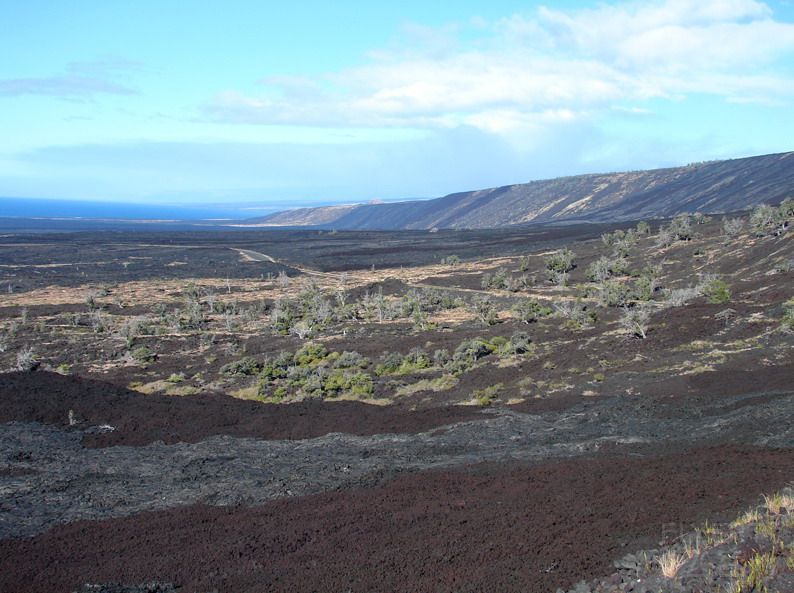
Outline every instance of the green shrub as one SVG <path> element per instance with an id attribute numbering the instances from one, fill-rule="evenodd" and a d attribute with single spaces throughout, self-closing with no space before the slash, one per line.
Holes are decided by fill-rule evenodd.
<path id="1" fill-rule="evenodd" d="M 348 380 L 350 392 L 354 395 L 361 396 L 371 395 L 374 391 L 372 378 L 367 373 L 359 372 L 349 376 Z"/>
<path id="2" fill-rule="evenodd" d="M 552 309 L 542 305 L 537 301 L 529 299 L 523 299 L 512 307 L 512 311 L 517 319 L 524 323 L 530 323 L 535 322 L 541 317 L 551 315 Z"/>
<path id="3" fill-rule="evenodd" d="M 493 401 L 497 398 L 499 393 L 503 388 L 503 383 L 498 383 L 479 390 L 472 391 L 472 398 L 476 400 L 479 405 L 485 407 L 490 406 Z"/>
<path id="4" fill-rule="evenodd" d="M 727 283 L 719 278 L 715 278 L 702 285 L 700 288 L 701 293 L 706 297 L 710 304 L 722 304 L 730 302 L 731 298 L 731 294 L 730 289 Z"/>
<path id="5" fill-rule="evenodd" d="M 760 237 L 765 235 L 774 229 L 782 220 L 780 210 L 766 204 L 760 204 L 754 208 L 750 215 L 750 223 L 756 236 Z"/>
<path id="6" fill-rule="evenodd" d="M 156 356 L 147 346 L 141 346 L 136 348 L 131 351 L 131 355 L 133 359 L 140 363 L 147 363 L 151 362 L 155 360 Z"/>
<path id="7" fill-rule="evenodd" d="M 310 342 L 301 347 L 295 354 L 293 358 L 294 363 L 299 366 L 314 366 L 320 363 L 328 356 L 328 352 L 326 348 L 323 344 L 315 342 Z"/>
<path id="8" fill-rule="evenodd" d="M 295 304 L 291 301 L 287 299 L 279 299 L 275 304 L 270 315 L 270 324 L 273 330 L 282 335 L 288 335 L 293 323 L 297 321 L 299 317 L 299 313 Z"/>
<path id="9" fill-rule="evenodd" d="M 498 321 L 498 313 L 496 307 L 491 299 L 486 296 L 477 296 L 472 301 L 470 308 L 480 322 L 486 325 L 495 325 Z"/>
<path id="10" fill-rule="evenodd" d="M 654 294 L 659 288 L 659 282 L 654 272 L 646 268 L 634 284 L 633 292 L 633 296 L 640 301 L 649 301 L 653 298 Z"/>
<path id="11" fill-rule="evenodd" d="M 779 216 L 784 219 L 789 219 L 794 218 L 794 198 L 788 197 L 782 201 L 778 209 Z"/>
<path id="12" fill-rule="evenodd" d="M 403 361 L 402 355 L 398 353 L 388 353 L 382 358 L 380 363 L 376 367 L 374 371 L 376 375 L 381 376 L 396 373 Z"/>
<path id="13" fill-rule="evenodd" d="M 610 258 L 602 256 L 597 260 L 591 263 L 586 272 L 588 279 L 595 282 L 602 282 L 613 276 L 622 276 L 628 274 L 628 262 L 622 257 Z"/>
<path id="14" fill-rule="evenodd" d="M 502 336 L 493 336 L 488 342 L 493 353 L 502 354 L 508 353 L 509 349 L 509 340 Z"/>
<path id="15" fill-rule="evenodd" d="M 630 286 L 622 282 L 614 281 L 607 281 L 601 284 L 598 300 L 601 306 L 608 307 L 620 307 L 628 305 L 634 297 L 633 292 Z"/>
<path id="16" fill-rule="evenodd" d="M 234 361 L 222 366 L 220 370 L 221 374 L 228 376 L 248 376 L 258 374 L 262 368 L 262 365 L 252 357 L 245 357 L 239 360 Z"/>
<path id="17" fill-rule="evenodd" d="M 794 298 L 792 298 L 787 301 L 783 304 L 784 309 L 784 313 L 781 326 L 784 331 L 790 332 L 794 332 Z"/>
<path id="18" fill-rule="evenodd" d="M 260 377 L 263 379 L 268 381 L 279 378 L 283 378 L 287 376 L 287 370 L 292 364 L 292 355 L 288 353 L 282 353 L 274 359 L 266 359 L 263 364 L 260 371 Z"/>
<path id="19" fill-rule="evenodd" d="M 525 354 L 531 350 L 531 341 L 528 335 L 523 332 L 515 332 L 511 337 L 509 343 L 509 352 L 512 354 Z"/>
<path id="20" fill-rule="evenodd" d="M 334 366 L 337 368 L 366 368 L 369 364 L 369 360 L 357 352 L 353 351 L 344 351 L 334 362 Z"/>
<path id="21" fill-rule="evenodd" d="M 487 273 L 483 275 L 481 284 L 483 289 L 506 289 L 508 286 L 509 277 L 506 269 L 500 268 L 492 274 Z"/>
<path id="22" fill-rule="evenodd" d="M 433 362 L 434 366 L 442 367 L 446 365 L 451 359 L 449 352 L 445 349 L 437 349 L 433 354 Z"/>
<path id="23" fill-rule="evenodd" d="M 493 353 L 495 348 L 489 341 L 482 338 L 472 338 L 461 343 L 455 350 L 450 361 L 446 365 L 445 369 L 454 374 L 461 374 L 471 369 L 480 359 Z"/>
<path id="24" fill-rule="evenodd" d="M 593 326 L 597 321 L 597 314 L 586 305 L 582 303 L 579 298 L 575 301 L 561 301 L 554 304 L 555 312 L 565 319 L 563 326 L 567 328 L 577 330 Z"/>
<path id="25" fill-rule="evenodd" d="M 402 360 L 397 370 L 397 374 L 408 374 L 432 367 L 432 362 L 430 356 L 423 350 L 417 347 L 412 349 Z"/>
<path id="26" fill-rule="evenodd" d="M 676 239 L 684 241 L 688 241 L 692 238 L 691 217 L 687 214 L 680 214 L 674 218 L 670 224 L 669 229 Z"/>
<path id="27" fill-rule="evenodd" d="M 548 271 L 561 273 L 568 273 L 576 267 L 575 260 L 575 253 L 567 248 L 565 248 L 545 258 L 544 262 Z"/>

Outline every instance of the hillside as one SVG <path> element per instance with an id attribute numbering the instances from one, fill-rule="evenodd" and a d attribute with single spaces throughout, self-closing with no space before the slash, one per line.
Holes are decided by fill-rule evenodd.
<path id="1" fill-rule="evenodd" d="M 432 200 L 301 209 L 281 212 L 246 222 L 259 226 L 308 226 L 352 230 L 393 230 L 447 228 L 491 228 L 518 224 L 560 222 L 605 222 L 670 217 L 683 212 L 719 213 L 743 210 L 761 203 L 777 203 L 794 192 L 794 152 L 693 164 L 681 167 L 618 173 L 581 175 L 452 194 Z"/>

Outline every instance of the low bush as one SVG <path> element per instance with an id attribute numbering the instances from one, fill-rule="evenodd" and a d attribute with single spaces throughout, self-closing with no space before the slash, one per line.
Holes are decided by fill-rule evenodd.
<path id="1" fill-rule="evenodd" d="M 726 282 L 719 278 L 709 278 L 702 283 L 699 287 L 701 293 L 711 304 L 722 304 L 730 302 L 731 298 L 730 288 Z"/>
<path id="2" fill-rule="evenodd" d="M 644 339 L 647 337 L 648 327 L 651 313 L 647 306 L 638 306 L 624 309 L 623 313 L 619 320 L 620 326 L 628 335 Z"/>
<path id="3" fill-rule="evenodd" d="M 363 369 L 369 366 L 369 360 L 357 352 L 353 351 L 343 351 L 334 362 L 334 368 L 359 368 Z"/>
<path id="4" fill-rule="evenodd" d="M 781 322 L 781 327 L 784 331 L 789 332 L 794 332 L 794 298 L 792 298 L 787 301 L 783 304 L 784 309 L 784 313 Z"/>
<path id="5" fill-rule="evenodd" d="M 631 287 L 627 283 L 616 281 L 605 281 L 600 286 L 598 297 L 599 304 L 604 307 L 623 307 L 629 305 L 634 298 L 634 292 Z"/>
<path id="6" fill-rule="evenodd" d="M 323 344 L 315 342 L 310 342 L 301 347 L 294 355 L 293 360 L 294 363 L 299 366 L 311 366 L 319 364 L 322 361 L 328 356 L 328 351 Z"/>
<path id="7" fill-rule="evenodd" d="M 551 315 L 552 309 L 541 304 L 537 301 L 530 299 L 523 299 L 512 306 L 512 309 L 511 309 L 516 319 L 524 323 L 530 324 L 528 323 L 536 322 L 539 318 Z"/>
<path id="8" fill-rule="evenodd" d="M 402 364 L 403 358 L 401 354 L 392 352 L 387 354 L 382 357 L 381 361 L 375 368 L 375 375 L 381 376 L 396 373 Z"/>
<path id="9" fill-rule="evenodd" d="M 140 363 L 147 363 L 151 362 L 155 360 L 156 356 L 147 346 L 141 346 L 134 349 L 130 352 L 131 357 L 136 361 Z"/>
<path id="10" fill-rule="evenodd" d="M 496 399 L 503 388 L 503 383 L 498 383 L 479 390 L 472 391 L 472 398 L 481 406 L 485 407 L 490 406 L 492 402 Z"/>
<path id="11" fill-rule="evenodd" d="M 258 374 L 262 370 L 262 365 L 252 357 L 244 357 L 242 359 L 228 363 L 222 366 L 220 370 L 221 374 L 229 377 L 238 376 L 249 376 Z"/>
<path id="12" fill-rule="evenodd" d="M 566 273 L 571 271 L 576 267 L 575 260 L 576 254 L 567 248 L 565 248 L 557 252 L 546 257 L 544 261 L 546 269 L 552 272 Z"/>

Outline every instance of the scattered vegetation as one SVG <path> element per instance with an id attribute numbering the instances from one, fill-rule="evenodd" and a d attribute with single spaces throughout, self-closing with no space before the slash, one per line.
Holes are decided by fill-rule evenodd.
<path id="1" fill-rule="evenodd" d="M 291 401 L 308 397 L 389 397 L 410 387 L 398 378 L 431 384 L 442 376 L 454 378 L 485 365 L 513 365 L 519 356 L 562 352 L 572 343 L 558 330 L 579 331 L 598 329 L 577 346 L 590 356 L 594 349 L 609 348 L 619 335 L 646 340 L 665 333 L 666 319 L 660 315 L 651 333 L 651 313 L 658 308 L 706 302 L 726 305 L 713 315 L 727 333 L 747 322 L 747 293 L 725 258 L 725 245 L 740 235 L 749 239 L 729 248 L 732 253 L 771 243 L 790 227 L 794 202 L 790 199 L 777 206 L 760 206 L 747 216 L 731 216 L 708 226 L 708 216 L 682 214 L 659 227 L 654 240 L 649 223 L 608 232 L 574 252 L 569 246 L 550 253 L 500 258 L 498 266 L 463 260 L 455 254 L 441 258 L 442 264 L 453 268 L 433 280 L 450 287 L 431 288 L 419 276 L 390 285 L 386 276 L 336 274 L 290 277 L 284 272 L 261 279 L 261 285 L 240 291 L 229 283 L 189 282 L 172 286 L 144 312 L 118 314 L 137 303 L 117 287 L 97 286 L 80 289 L 76 310 L 42 317 L 26 303 L 18 306 L 17 316 L 0 322 L 0 355 L 6 368 L 35 368 L 40 362 L 45 368 L 104 369 L 134 361 L 125 383 L 153 384 L 150 376 L 163 367 L 160 384 L 231 389 L 255 382 L 258 395 L 270 401 Z M 399 352 L 372 355 L 372 361 L 354 352 L 323 352 L 328 339 L 350 336 L 366 340 L 381 335 L 405 335 L 406 347 Z M 794 299 L 790 298 L 770 309 L 777 321 L 760 315 L 753 318 L 760 331 L 778 323 L 782 335 L 794 332 Z M 545 391 L 552 384 L 566 385 L 580 376 L 602 377 L 590 364 L 545 369 L 555 376 L 539 378 Z M 195 366 L 186 373 L 167 365 L 176 357 L 157 358 L 155 351 L 170 351 L 180 347 L 180 356 L 195 356 L 211 368 L 213 379 L 193 380 L 199 371 Z M 457 347 L 433 345 L 433 331 L 446 332 L 477 325 L 490 336 L 463 339 Z M 793 257 L 778 248 L 771 261 L 775 274 L 786 274 Z M 724 363 L 732 357 L 730 347 L 722 357 L 690 362 L 687 372 Z M 63 360 L 54 357 L 45 345 L 49 341 L 67 353 L 78 343 L 80 351 Z M 281 344 L 292 353 L 273 356 L 272 344 Z M 533 327 L 533 340 L 516 329 Z M 36 356 L 24 349 L 35 339 Z M 479 275 L 459 289 L 457 281 Z M 515 380 L 503 388 L 516 394 Z M 654 244 L 678 247 L 660 252 Z M 687 279 L 698 276 L 700 281 L 687 285 Z M 538 274 L 549 282 L 536 285 Z"/>

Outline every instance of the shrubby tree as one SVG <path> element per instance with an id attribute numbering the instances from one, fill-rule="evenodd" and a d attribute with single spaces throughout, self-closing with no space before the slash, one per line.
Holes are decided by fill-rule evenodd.
<path id="1" fill-rule="evenodd" d="M 674 243 L 676 239 L 675 235 L 672 230 L 668 227 L 660 226 L 658 233 L 656 237 L 656 243 L 657 247 L 665 248 L 670 246 Z"/>
<path id="2" fill-rule="evenodd" d="M 623 307 L 629 305 L 635 296 L 631 288 L 628 284 L 619 281 L 607 280 L 599 285 L 598 302 L 602 307 Z"/>
<path id="3" fill-rule="evenodd" d="M 692 238 L 691 217 L 687 214 L 684 213 L 676 216 L 670 224 L 670 229 L 677 240 L 686 241 L 690 240 Z"/>
<path id="4" fill-rule="evenodd" d="M 498 313 L 495 305 L 490 297 L 486 296 L 476 296 L 472 301 L 470 308 L 478 320 L 485 325 L 493 325 L 497 323 L 498 319 Z"/>
<path id="5" fill-rule="evenodd" d="M 780 216 L 786 219 L 790 219 L 794 218 L 794 198 L 789 197 L 784 200 L 780 203 L 779 210 Z"/>
<path id="6" fill-rule="evenodd" d="M 744 227 L 744 220 L 737 217 L 730 219 L 724 216 L 722 224 L 723 233 L 728 237 L 734 237 L 740 234 Z"/>
<path id="7" fill-rule="evenodd" d="M 722 304 L 730 302 L 731 298 L 731 293 L 728 284 L 717 276 L 712 274 L 705 274 L 697 288 L 701 294 L 706 297 L 709 302 L 713 304 Z"/>
<path id="8" fill-rule="evenodd" d="M 16 363 L 15 370 L 25 372 L 29 372 L 34 370 L 39 366 L 39 362 L 32 347 L 28 346 L 25 346 L 18 351 L 16 355 Z"/>
<path id="9" fill-rule="evenodd" d="M 285 289 L 289 287 L 291 280 L 287 273 L 283 269 L 278 273 L 277 282 L 281 289 Z"/>
<path id="10" fill-rule="evenodd" d="M 568 286 L 570 276 L 568 272 L 563 272 L 555 270 L 547 270 L 547 276 L 548 280 L 553 284 L 559 286 Z"/>
<path id="11" fill-rule="evenodd" d="M 297 337 L 302 340 L 307 338 L 311 335 L 313 330 L 313 326 L 309 322 L 305 320 L 300 320 L 289 328 L 289 332 Z"/>
<path id="12" fill-rule="evenodd" d="M 553 305 L 556 313 L 564 319 L 567 326 L 576 329 L 580 329 L 593 326 L 597 320 L 597 316 L 594 311 L 589 310 L 587 306 L 577 299 L 576 301 L 561 301 Z"/>
<path id="13" fill-rule="evenodd" d="M 756 236 L 760 237 L 768 234 L 781 235 L 789 225 L 790 221 L 794 216 L 794 199 L 788 197 L 776 208 L 766 204 L 762 204 L 754 208 L 750 216 L 750 224 Z"/>
<path id="14" fill-rule="evenodd" d="M 650 309 L 646 306 L 637 306 L 635 307 L 625 307 L 619 321 L 620 326 L 627 334 L 644 339 L 647 337 L 648 326 L 651 314 Z"/>
<path id="15" fill-rule="evenodd" d="M 670 223 L 669 226 L 660 226 L 657 238 L 657 246 L 662 247 L 668 247 L 676 241 L 689 241 L 692 237 L 691 219 L 689 214 L 678 214 Z"/>
<path id="16" fill-rule="evenodd" d="M 465 372 L 472 368 L 479 360 L 489 355 L 493 352 L 493 346 L 487 341 L 482 338 L 472 338 L 461 343 L 455 350 L 450 361 L 446 365 L 445 369 L 454 374 L 460 374 Z"/>
<path id="17" fill-rule="evenodd" d="M 504 268 L 500 268 L 492 274 L 488 273 L 484 274 L 481 283 L 483 289 L 507 289 L 508 276 L 507 272 Z"/>
<path id="18" fill-rule="evenodd" d="M 781 322 L 781 329 L 787 332 L 794 332 L 794 298 L 792 298 L 787 301 L 783 304 L 784 312 Z"/>
<path id="19" fill-rule="evenodd" d="M 575 260 L 576 254 L 567 248 L 565 248 L 545 258 L 544 262 L 547 270 L 551 272 L 568 273 L 576 267 Z"/>
<path id="20" fill-rule="evenodd" d="M 526 332 L 514 332 L 511 337 L 508 344 L 508 353 L 516 355 L 525 354 L 531 350 L 531 340 Z"/>
<path id="21" fill-rule="evenodd" d="M 666 290 L 666 304 L 670 306 L 676 307 L 685 305 L 688 302 L 700 296 L 700 291 L 695 287 L 690 287 L 684 288 Z"/>
<path id="22" fill-rule="evenodd" d="M 587 269 L 586 274 L 589 280 L 596 282 L 602 282 L 613 276 L 622 276 L 628 274 L 628 268 L 627 261 L 621 257 L 611 258 L 602 256 L 590 264 Z"/>
<path id="23" fill-rule="evenodd" d="M 221 367 L 220 372 L 226 376 L 246 376 L 258 374 L 262 368 L 262 365 L 255 359 L 249 356 L 229 363 Z"/>
<path id="24" fill-rule="evenodd" d="M 576 267 L 575 260 L 575 254 L 567 248 L 565 248 L 545 258 L 545 262 L 547 273 L 547 278 L 552 284 L 560 286 L 567 286 L 569 277 L 569 272 Z"/>
<path id="25" fill-rule="evenodd" d="M 655 293 L 660 287 L 660 283 L 659 279 L 662 269 L 660 265 L 651 265 L 644 268 L 635 282 L 633 292 L 635 298 L 642 301 L 648 301 L 652 299 Z"/>
<path id="26" fill-rule="evenodd" d="M 443 367 L 452 359 L 447 349 L 436 349 L 433 354 L 433 365 L 439 367 Z"/>
<path id="27" fill-rule="evenodd" d="M 294 303 L 290 300 L 286 298 L 281 298 L 276 301 L 270 314 L 270 326 L 276 332 L 281 335 L 288 335 L 290 330 L 298 315 L 298 310 Z"/>
<path id="28" fill-rule="evenodd" d="M 611 268 L 611 260 L 604 256 L 600 257 L 589 265 L 586 271 L 586 275 L 588 279 L 594 282 L 602 282 L 608 279 L 612 275 Z"/>
<path id="29" fill-rule="evenodd" d="M 513 305 L 512 310 L 513 313 L 518 320 L 524 323 L 531 323 L 536 321 L 541 317 L 547 316 L 553 313 L 551 309 L 542 305 L 537 301 L 530 299 L 522 299 Z"/>
<path id="30" fill-rule="evenodd" d="M 750 218 L 750 223 L 757 237 L 758 236 L 764 236 L 772 226 L 773 227 L 778 217 L 779 212 L 774 208 L 766 204 L 762 204 L 755 207 L 751 213 Z"/>

